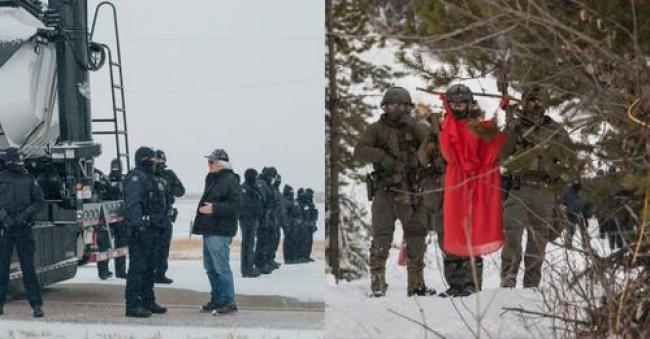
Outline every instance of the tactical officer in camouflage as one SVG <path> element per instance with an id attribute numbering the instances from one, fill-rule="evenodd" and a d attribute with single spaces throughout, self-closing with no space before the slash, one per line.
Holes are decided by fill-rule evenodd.
<path id="1" fill-rule="evenodd" d="M 422 200 L 409 192 L 419 192 L 422 188 L 422 177 L 426 169 L 418 160 L 418 150 L 424 142 L 428 134 L 427 128 L 410 116 L 413 105 L 410 95 L 403 87 L 391 87 L 384 95 L 381 105 L 384 112 L 378 121 L 370 125 L 362 135 L 355 149 L 354 156 L 356 160 L 372 163 L 375 171 L 368 183 L 371 188 L 368 192 L 373 192 L 372 215 L 372 231 L 373 235 L 370 253 L 371 287 L 374 296 L 384 296 L 387 288 L 385 276 L 385 265 L 391 247 L 396 220 L 400 220 L 404 231 L 406 242 L 408 281 L 408 295 L 428 295 L 436 292 L 427 289 L 423 276 L 424 263 L 423 259 L 426 248 L 425 239 L 427 233 L 428 215 Z"/>
<path id="2" fill-rule="evenodd" d="M 525 267 L 524 288 L 537 287 L 541 280 L 541 270 L 547 243 L 559 230 L 554 229 L 551 222 L 557 193 L 571 180 L 571 173 L 575 173 L 575 153 L 571 151 L 572 143 L 568 134 L 561 125 L 546 115 L 542 99 L 543 94 L 541 89 L 534 87 L 523 92 L 520 108 L 506 108 L 507 118 L 507 137 L 501 155 L 501 163 L 507 170 L 511 188 L 504 204 L 504 222 L 506 241 L 502 253 L 501 286 L 511 288 L 516 287 L 516 279 L 522 256 L 522 236 L 525 229 L 527 233 L 527 240 L 524 258 Z M 514 119 L 513 112 L 517 115 L 519 119 Z"/>
<path id="3" fill-rule="evenodd" d="M 482 275 L 482 258 L 478 256 L 474 258 L 477 278 L 478 280 L 476 285 L 473 277 L 472 266 L 470 257 L 458 256 L 446 253 L 443 252 L 444 275 L 449 287 L 447 291 L 439 295 L 445 297 L 467 296 L 476 292 L 481 289 Z M 446 92 L 447 101 L 456 119 L 472 119 L 479 118 L 482 114 L 481 110 L 477 107 L 471 91 L 466 85 L 458 84 L 450 87 Z M 438 235 L 439 248 L 443 249 L 443 240 L 444 235 L 442 222 L 436 223 L 436 231 Z"/>

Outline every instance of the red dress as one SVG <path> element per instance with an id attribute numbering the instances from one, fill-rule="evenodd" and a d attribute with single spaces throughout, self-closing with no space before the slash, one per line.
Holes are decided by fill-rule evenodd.
<path id="1" fill-rule="evenodd" d="M 446 161 L 443 213 L 443 223 L 444 231 L 443 248 L 446 253 L 461 256 L 479 256 L 496 251 L 502 247 L 504 242 L 501 179 L 499 168 L 499 154 L 505 139 L 505 133 L 499 132 L 488 140 L 481 140 L 467 128 L 468 120 L 456 120 L 444 96 L 441 96 L 446 110 L 446 116 L 442 126 L 439 140 L 442 154 Z M 479 122 L 484 127 L 496 128 L 494 120 Z"/>

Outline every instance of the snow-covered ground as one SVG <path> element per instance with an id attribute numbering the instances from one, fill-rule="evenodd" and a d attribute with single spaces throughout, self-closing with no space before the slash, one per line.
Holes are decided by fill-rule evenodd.
<path id="1" fill-rule="evenodd" d="M 297 330 L 238 328 L 178 327 L 131 326 L 119 325 L 80 324 L 35 322 L 27 321 L 0 321 L 0 338 L 7 339 L 25 339 L 30 338 L 53 339 L 134 339 L 138 338 L 155 339 L 170 339 L 174 338 L 185 339 L 215 339 L 219 338 L 230 339 L 258 338 L 263 339 L 286 338 L 290 339 L 323 338 L 322 331 L 301 329 Z"/>
<path id="2" fill-rule="evenodd" d="M 296 298 L 302 301 L 311 301 L 322 302 L 325 289 L 324 262 L 319 260 L 312 263 L 296 265 L 284 265 L 269 275 L 263 275 L 257 278 L 242 278 L 239 272 L 240 258 L 231 258 L 231 266 L 235 279 L 235 292 L 239 295 L 271 295 Z M 164 286 L 202 292 L 210 292 L 210 286 L 201 261 L 179 260 L 181 261 L 170 261 L 167 276 L 173 279 L 175 283 Z M 94 263 L 80 267 L 75 278 L 61 284 L 94 284 L 125 285 L 125 280 L 116 278 L 105 280 L 99 280 L 97 276 L 97 269 Z"/>
<path id="3" fill-rule="evenodd" d="M 547 338 L 556 337 L 553 320 L 524 316 L 519 313 L 505 310 L 506 307 L 544 312 L 544 279 L 540 290 L 526 289 L 499 289 L 500 251 L 484 257 L 483 290 L 474 296 L 463 298 L 449 298 L 429 297 L 407 298 L 406 268 L 396 263 L 399 251 L 396 247 L 391 252 L 387 266 L 388 291 L 385 298 L 368 298 L 370 282 L 368 278 L 336 284 L 329 279 L 326 294 L 326 338 L 438 338 L 473 338 L 481 327 L 481 338 Z M 443 291 L 447 288 L 443 275 L 441 254 L 433 235 L 429 245 L 426 259 L 425 278 L 427 285 L 439 291 Z M 543 269 L 546 277 L 551 268 L 555 269 L 564 262 L 562 249 L 550 243 L 547 248 L 547 257 Z M 592 239 L 592 247 L 602 254 L 608 253 L 600 239 Z M 399 226 L 395 233 L 395 239 L 401 239 L 401 231 Z M 523 266 L 520 270 L 518 286 L 522 284 Z M 591 234 L 594 235 L 596 225 L 591 223 Z M 573 245 L 580 246 L 576 235 Z M 427 325 L 429 330 L 416 323 Z M 476 319 L 481 318 L 480 325 Z"/>

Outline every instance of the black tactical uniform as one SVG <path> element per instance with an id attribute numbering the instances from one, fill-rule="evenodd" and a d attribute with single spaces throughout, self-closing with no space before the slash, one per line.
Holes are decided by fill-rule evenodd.
<path id="1" fill-rule="evenodd" d="M 297 228 L 297 244 L 296 248 L 297 254 L 297 260 L 300 264 L 308 261 L 307 256 L 308 236 L 309 237 L 308 221 L 310 216 L 309 211 L 309 206 L 305 192 L 304 188 L 299 188 L 297 194 L 297 200 L 300 212 L 300 221 Z"/>
<path id="2" fill-rule="evenodd" d="M 173 229 L 173 222 L 175 222 L 178 212 L 173 206 L 175 198 L 182 197 L 185 193 L 185 188 L 173 170 L 166 167 L 166 154 L 161 150 L 156 150 L 156 156 L 158 163 L 156 170 L 156 175 L 163 184 L 165 189 L 165 197 L 166 205 L 164 223 L 158 249 L 158 253 L 156 256 L 154 283 L 171 284 L 173 280 L 165 276 L 168 269 L 168 261 Z"/>
<path id="3" fill-rule="evenodd" d="M 307 261 L 314 261 L 311 257 L 312 250 L 313 244 L 313 235 L 317 230 L 318 210 L 315 206 L 313 201 L 313 197 L 314 191 L 310 188 L 305 189 L 305 198 L 307 203 L 308 209 L 308 216 L 307 221 L 305 257 Z"/>
<path id="4" fill-rule="evenodd" d="M 245 181 L 241 186 L 243 202 L 239 221 L 242 232 L 241 259 L 241 273 L 243 277 L 256 277 L 260 275 L 259 270 L 254 267 L 255 259 L 255 246 L 256 242 L 255 238 L 260 222 L 264 216 L 264 203 L 263 196 L 260 185 L 257 181 L 258 172 L 254 169 L 250 168 L 245 171 Z"/>
<path id="5" fill-rule="evenodd" d="M 271 260 L 273 225 L 272 215 L 273 211 L 278 207 L 278 203 L 273 192 L 271 185 L 273 179 L 278 173 L 272 168 L 263 168 L 259 181 L 264 200 L 264 217 L 259 226 L 257 233 L 257 238 L 255 260 L 256 265 L 261 274 L 270 274 L 276 267 L 272 265 Z"/>
<path id="6" fill-rule="evenodd" d="M 270 253 L 270 264 L 276 268 L 280 268 L 280 264 L 275 259 L 277 251 L 278 250 L 281 238 L 281 231 L 282 225 L 284 218 L 284 200 L 279 188 L 281 184 L 281 177 L 278 173 L 274 179 L 272 185 L 272 189 L 274 196 L 274 200 L 277 201 L 277 207 L 273 210 L 271 214 L 272 221 L 272 243 Z"/>
<path id="7" fill-rule="evenodd" d="M 133 317 L 149 317 L 153 313 L 165 313 L 166 309 L 156 303 L 154 292 L 154 268 L 157 250 L 157 245 L 165 227 L 166 209 L 164 186 L 154 175 L 156 162 L 155 152 L 151 148 L 141 147 L 135 153 L 136 168 L 126 175 L 123 182 L 126 223 L 129 240 L 130 263 L 129 267 L 125 294 L 126 298 L 126 315 Z"/>
<path id="8" fill-rule="evenodd" d="M 34 317 L 43 317 L 42 299 L 34 265 L 35 242 L 33 238 L 32 229 L 37 212 L 44 208 L 45 204 L 42 190 L 34 178 L 25 171 L 23 160 L 17 149 L 11 147 L 5 155 L 6 169 L 0 172 L 0 315 L 2 314 L 7 291 L 12 254 L 15 246 L 20 265 L 29 303 L 33 310 Z"/>
<path id="9" fill-rule="evenodd" d="M 299 227 L 302 220 L 302 214 L 299 203 L 294 198 L 294 192 L 292 187 L 288 185 L 285 185 L 283 190 L 284 208 L 284 215 L 285 217 L 283 225 L 284 238 L 283 243 L 283 252 L 284 262 L 288 264 L 296 263 L 298 256 L 297 248 L 299 241 Z"/>

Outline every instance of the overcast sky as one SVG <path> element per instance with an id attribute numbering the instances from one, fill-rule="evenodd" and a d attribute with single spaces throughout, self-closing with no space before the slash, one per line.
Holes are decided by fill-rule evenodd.
<path id="1" fill-rule="evenodd" d="M 190 192 L 201 192 L 207 167 L 204 157 L 217 147 L 227 149 L 236 172 L 242 174 L 247 167 L 276 166 L 283 178 L 283 182 L 296 187 L 311 187 L 318 191 L 324 189 L 324 5 L 322 1 L 306 0 L 251 0 L 229 1 L 199 0 L 115 0 L 118 10 L 122 48 L 131 153 L 141 144 L 166 150 L 169 165 L 179 176 Z M 93 116 L 98 119 L 111 113 L 108 73 L 98 72 L 91 75 Z M 112 27 L 106 10 L 99 20 L 95 41 L 111 42 Z M 115 152 L 109 139 L 101 139 L 105 153 L 99 160 L 97 168 L 106 169 Z M 91 12 L 98 1 L 92 0 L 89 6 Z"/>

